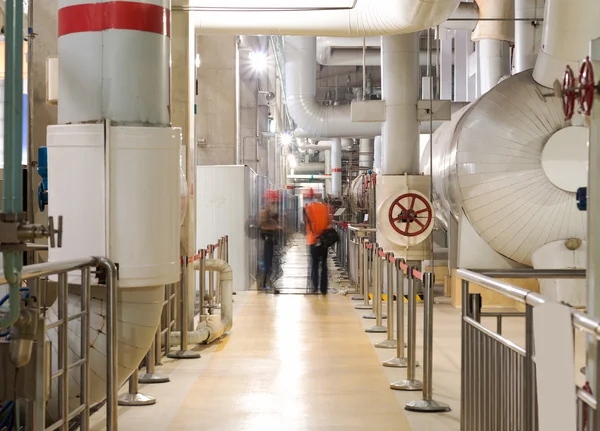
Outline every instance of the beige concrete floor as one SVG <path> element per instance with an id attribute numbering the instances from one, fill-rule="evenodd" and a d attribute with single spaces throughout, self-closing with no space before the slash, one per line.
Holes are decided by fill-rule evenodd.
<path id="1" fill-rule="evenodd" d="M 240 291 L 235 297 L 233 330 L 220 341 L 209 346 L 196 347 L 202 352 L 202 359 L 178 361 L 166 359 L 158 371 L 171 379 L 170 383 L 155 385 L 141 385 L 141 392 L 157 397 L 156 405 L 144 407 L 119 407 L 120 431 L 161 430 L 335 430 L 458 431 L 460 403 L 460 312 L 445 304 L 436 304 L 434 319 L 434 398 L 450 405 L 452 412 L 443 414 L 425 414 L 405 412 L 404 405 L 409 401 L 420 398 L 421 392 L 398 392 L 389 389 L 389 384 L 406 376 L 405 369 L 383 368 L 381 362 L 395 355 L 395 349 L 375 349 L 373 344 L 384 339 L 386 334 L 365 334 L 364 329 L 373 325 L 374 321 L 361 318 L 365 312 L 354 308 L 357 303 L 348 296 L 331 294 L 326 297 L 309 295 L 274 295 Z M 299 279 L 305 248 L 291 248 L 287 261 L 295 281 L 281 280 L 300 289 L 305 284 Z M 521 345 L 524 333 L 524 319 L 517 318 L 504 322 L 504 335 Z M 423 329 L 423 306 L 417 308 L 417 359 L 422 363 Z M 103 421 L 101 413 L 93 416 L 93 429 L 102 430 Z M 483 323 L 494 329 L 494 319 L 485 319 Z M 417 378 L 422 379 L 420 366 L 417 370 Z M 334 281 L 331 287 L 340 288 Z"/>

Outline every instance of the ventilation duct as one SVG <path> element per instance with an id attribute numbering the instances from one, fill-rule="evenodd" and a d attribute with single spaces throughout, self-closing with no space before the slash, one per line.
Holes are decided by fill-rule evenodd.
<path id="1" fill-rule="evenodd" d="M 316 98 L 316 37 L 286 37 L 284 42 L 285 58 L 285 80 L 287 104 L 288 111 L 293 120 L 302 130 L 296 133 L 297 138 L 305 134 L 312 137 L 329 138 L 345 137 L 349 138 L 372 137 L 380 134 L 380 123 L 360 123 L 351 121 L 351 105 L 326 106 L 318 102 Z"/>
<path id="2" fill-rule="evenodd" d="M 198 34 L 249 34 L 290 35 L 307 36 L 311 35 L 330 36 L 377 36 L 387 34 L 396 34 L 416 32 L 434 27 L 444 22 L 458 7 L 460 0 L 357 0 L 352 9 L 324 10 L 299 10 L 293 11 L 271 10 L 250 10 L 261 5 L 255 0 L 250 0 L 244 6 L 245 10 L 236 9 L 226 10 L 215 10 L 215 2 L 211 0 L 189 0 L 189 10 L 199 12 L 191 14 Z"/>

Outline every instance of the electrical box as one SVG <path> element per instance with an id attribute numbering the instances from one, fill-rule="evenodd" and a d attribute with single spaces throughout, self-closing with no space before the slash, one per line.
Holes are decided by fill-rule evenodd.
<path id="1" fill-rule="evenodd" d="M 351 104 L 351 122 L 381 122 L 385 121 L 385 102 L 380 100 L 371 100 L 369 101 L 353 101 Z"/>
<path id="2" fill-rule="evenodd" d="M 59 73 L 58 62 L 58 57 L 46 57 L 46 103 L 55 105 L 58 104 L 58 77 Z"/>

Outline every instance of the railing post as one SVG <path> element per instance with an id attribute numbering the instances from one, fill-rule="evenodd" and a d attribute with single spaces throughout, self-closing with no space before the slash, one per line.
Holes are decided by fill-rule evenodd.
<path id="1" fill-rule="evenodd" d="M 212 306 L 213 304 L 214 299 L 215 295 L 214 286 L 214 272 L 212 271 L 208 271 L 209 278 L 208 276 L 209 281 L 208 284 L 209 306 Z M 214 245 L 209 245 L 208 248 L 208 259 L 214 259 Z"/>
<path id="2" fill-rule="evenodd" d="M 188 343 L 188 293 L 186 287 L 187 286 L 186 279 L 186 272 L 189 260 L 187 256 L 182 259 L 182 266 L 180 282 L 180 298 L 179 307 L 180 311 L 179 315 L 180 323 L 180 350 L 176 352 L 168 352 L 167 357 L 174 359 L 191 359 L 200 358 L 200 353 L 188 350 L 187 351 Z"/>
<path id="3" fill-rule="evenodd" d="M 394 300 L 393 287 L 393 268 L 394 254 L 387 252 L 385 259 L 385 264 L 387 279 L 387 327 L 386 340 L 375 344 L 375 348 L 396 348 L 396 341 L 393 335 L 394 316 L 393 309 Z"/>
<path id="4" fill-rule="evenodd" d="M 390 389 L 406 391 L 421 391 L 423 386 L 422 383 L 415 378 L 417 364 L 416 357 L 416 312 L 415 279 L 413 273 L 413 268 L 409 267 L 407 272 L 408 284 L 408 351 L 407 378 L 393 383 L 390 385 Z"/>
<path id="5" fill-rule="evenodd" d="M 161 333 L 160 324 L 156 332 L 155 340 L 152 344 L 146 356 L 145 363 L 146 373 L 142 374 L 138 379 L 139 383 L 146 384 L 150 384 L 165 383 L 170 382 L 170 378 L 156 373 L 156 368 L 155 370 L 157 355 L 156 351 L 157 339 L 160 340 L 159 334 Z"/>
<path id="6" fill-rule="evenodd" d="M 356 258 L 357 270 L 356 274 L 357 288 L 358 293 L 351 297 L 351 300 L 363 300 L 365 292 L 364 293 L 363 274 L 363 257 L 364 251 L 362 239 L 357 235 L 355 233 L 355 241 L 351 244 L 355 244 L 356 254 L 355 252 Z"/>
<path id="7" fill-rule="evenodd" d="M 387 332 L 387 328 L 382 325 L 383 316 L 382 311 L 382 283 L 383 279 L 382 274 L 382 260 L 379 254 L 380 250 L 378 247 L 374 247 L 373 256 L 373 266 L 375 271 L 374 282 L 373 303 L 375 318 L 375 324 L 373 327 L 366 329 L 366 332 L 371 333 L 383 333 Z"/>
<path id="8" fill-rule="evenodd" d="M 461 310 L 461 393 L 461 412 L 460 416 L 461 424 L 460 430 L 467 431 L 467 414 L 471 414 L 467 410 L 467 401 L 471 394 L 467 392 L 469 388 L 467 378 L 467 363 L 469 350 L 468 349 L 468 342 L 471 342 L 467 338 L 467 324 L 464 319 L 469 314 L 469 282 L 466 280 L 461 280 L 461 301 L 462 305 Z"/>
<path id="9" fill-rule="evenodd" d="M 119 398 L 118 404 L 122 406 L 141 406 L 152 405 L 156 403 L 156 399 L 154 397 L 146 395 L 139 393 L 138 374 L 138 369 L 136 368 L 132 374 L 129 379 L 129 387 L 128 392 Z"/>
<path id="10" fill-rule="evenodd" d="M 363 294 L 363 304 L 359 304 L 355 306 L 355 309 L 364 310 L 370 309 L 371 307 L 369 303 L 369 256 L 370 250 L 366 247 L 368 240 L 364 236 L 361 240 L 361 251 L 362 265 L 361 282 Z"/>
<path id="11" fill-rule="evenodd" d="M 405 409 L 409 411 L 420 412 L 447 412 L 451 411 L 450 407 L 446 404 L 433 400 L 433 320 L 434 298 L 434 273 L 424 273 L 423 276 L 425 301 L 424 320 L 423 371 L 423 394 L 422 399 L 410 402 L 406 405 Z"/>
<path id="12" fill-rule="evenodd" d="M 198 271 L 199 289 L 199 295 L 198 299 L 199 303 L 198 306 L 200 315 L 205 315 L 205 308 L 206 308 L 204 304 L 206 300 L 206 282 L 205 261 L 207 254 L 207 250 L 198 250 L 198 252 L 200 263 L 200 270 Z M 206 310 L 206 314 L 209 314 L 210 308 Z"/>
<path id="13" fill-rule="evenodd" d="M 535 391 L 536 385 L 536 380 L 534 364 L 534 339 L 533 316 L 533 307 L 527 304 L 526 306 L 525 329 L 526 336 L 525 347 L 524 387 L 524 415 L 525 427 L 524 431 L 538 431 L 535 426 L 536 406 L 536 395 Z"/>
<path id="14" fill-rule="evenodd" d="M 399 258 L 396 261 L 396 286 L 397 308 L 397 330 L 396 357 L 395 357 L 383 362 L 383 366 L 390 367 L 403 368 L 407 368 L 407 360 L 404 355 L 405 344 L 404 331 L 404 273 L 401 266 L 402 262 Z"/>

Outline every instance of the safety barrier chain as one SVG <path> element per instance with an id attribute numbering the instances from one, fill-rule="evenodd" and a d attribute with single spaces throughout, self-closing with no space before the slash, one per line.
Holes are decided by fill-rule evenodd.
<path id="1" fill-rule="evenodd" d="M 228 236 L 223 236 L 217 243 L 208 245 L 205 249 L 200 249 L 194 256 L 181 256 L 180 261 L 180 281 L 165 286 L 165 296 L 162 315 L 156 331 L 155 339 L 139 369 L 144 362 L 145 372 L 141 376 L 138 369 L 134 370 L 128 382 L 129 386 L 128 392 L 119 398 L 118 403 L 123 406 L 137 406 L 152 405 L 156 403 L 155 397 L 140 393 L 139 384 L 154 384 L 171 382 L 169 377 L 160 375 L 156 371 L 156 366 L 162 365 L 162 358 L 166 356 L 171 359 L 196 359 L 202 357 L 198 351 L 188 350 L 188 330 L 190 326 L 190 289 L 196 290 L 194 281 L 188 282 L 188 267 L 200 260 L 198 304 L 195 311 L 201 314 L 206 308 L 211 314 L 213 309 L 219 308 L 221 293 L 219 278 L 215 281 L 215 271 L 204 271 L 204 260 L 217 258 L 228 261 L 229 241 Z M 177 327 L 180 332 L 179 350 L 172 351 L 171 340 L 171 333 Z M 205 293 L 206 279 L 208 274 L 209 293 Z"/>

